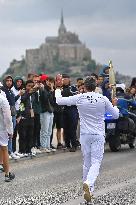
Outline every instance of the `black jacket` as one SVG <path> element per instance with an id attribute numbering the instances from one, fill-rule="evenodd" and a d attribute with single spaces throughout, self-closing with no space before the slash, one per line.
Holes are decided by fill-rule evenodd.
<path id="1" fill-rule="evenodd" d="M 21 96 L 21 102 L 19 111 L 18 115 L 22 117 L 23 118 L 27 119 L 31 118 L 31 109 L 35 109 L 34 108 L 35 95 L 33 93 L 31 94 L 26 92 L 25 94 Z"/>
<path id="2" fill-rule="evenodd" d="M 67 97 L 72 96 L 76 94 L 75 90 L 73 86 L 67 85 L 68 86 L 63 86 L 62 97 Z M 75 109 L 76 109 L 78 108 L 74 105 L 70 106 L 64 106 L 64 111 L 69 111 L 74 108 Z"/>
<path id="3" fill-rule="evenodd" d="M 46 86 L 44 90 L 40 90 L 40 98 L 39 96 L 41 108 L 41 113 L 47 112 L 52 113 L 54 112 L 54 109 L 55 101 L 53 92 L 49 90 L 50 89 Z"/>

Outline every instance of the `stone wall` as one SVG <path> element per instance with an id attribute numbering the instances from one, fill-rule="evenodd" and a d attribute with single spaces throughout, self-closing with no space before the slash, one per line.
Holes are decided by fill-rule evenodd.
<path id="1" fill-rule="evenodd" d="M 26 62 L 27 70 L 32 72 L 36 71 L 40 63 L 40 59 L 39 61 L 40 55 L 39 56 L 40 52 L 40 49 L 29 49 L 27 50 L 26 51 L 26 56 L 25 60 Z"/>
<path id="2" fill-rule="evenodd" d="M 85 57 L 89 57 L 89 55 L 91 59 L 91 54 L 86 47 L 82 44 L 60 44 L 59 47 L 59 58 L 60 62 L 62 60 L 70 62 L 81 63 Z"/>

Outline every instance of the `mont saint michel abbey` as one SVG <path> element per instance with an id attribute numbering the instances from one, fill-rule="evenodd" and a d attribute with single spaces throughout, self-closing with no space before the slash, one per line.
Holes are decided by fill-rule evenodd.
<path id="1" fill-rule="evenodd" d="M 75 63 L 79 65 L 83 62 L 84 58 L 85 59 L 91 60 L 91 52 L 79 39 L 78 35 L 67 30 L 64 23 L 63 12 L 61 14 L 61 20 L 60 25 L 58 31 L 58 36 L 46 37 L 45 42 L 39 48 L 33 49 L 27 49 L 26 52 L 25 63 L 26 61 L 27 70 L 31 71 L 35 71 L 43 66 L 48 67 L 53 67 L 54 65 L 54 61 L 56 58 L 58 62 L 62 62 Z"/>

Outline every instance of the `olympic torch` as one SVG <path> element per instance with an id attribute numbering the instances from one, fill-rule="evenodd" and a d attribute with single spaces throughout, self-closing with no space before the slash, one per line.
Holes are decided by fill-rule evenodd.
<path id="1" fill-rule="evenodd" d="M 116 96 L 116 87 L 115 74 L 112 63 L 111 59 L 109 62 L 109 69 L 110 67 L 109 72 L 109 83 L 112 87 L 112 93 L 111 96 L 113 100 Z"/>

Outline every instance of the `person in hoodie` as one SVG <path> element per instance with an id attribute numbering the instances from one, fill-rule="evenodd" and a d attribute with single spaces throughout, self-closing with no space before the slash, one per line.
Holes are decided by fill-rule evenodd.
<path id="1" fill-rule="evenodd" d="M 21 97 L 24 93 L 25 91 L 24 87 L 24 83 L 23 79 L 19 76 L 16 76 L 14 80 L 14 84 L 12 88 L 11 89 L 14 94 L 16 98 L 15 106 L 17 114 L 19 111 L 19 109 L 21 101 Z M 22 157 L 22 155 L 16 151 L 16 140 L 18 129 L 18 124 L 16 124 L 14 131 L 12 142 L 12 144 L 13 152 L 18 156 Z"/>
<path id="2" fill-rule="evenodd" d="M 2 91 L 5 92 L 6 97 L 9 103 L 11 112 L 13 126 L 13 130 L 15 129 L 16 123 L 16 110 L 15 106 L 16 98 L 14 94 L 11 89 L 13 86 L 13 80 L 12 76 L 9 75 L 5 76 L 5 77 L 3 81 L 3 86 L 1 88 Z M 21 157 L 17 156 L 13 153 L 12 144 L 12 139 L 10 136 L 8 143 L 8 150 L 11 158 L 18 159 Z"/>
<path id="3" fill-rule="evenodd" d="M 109 79 L 109 69 L 110 69 L 108 65 L 103 65 L 103 66 L 99 75 L 103 76 L 105 80 L 106 79 Z"/>

